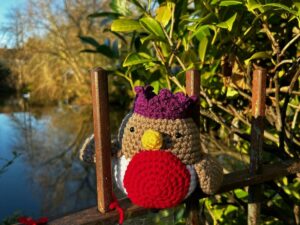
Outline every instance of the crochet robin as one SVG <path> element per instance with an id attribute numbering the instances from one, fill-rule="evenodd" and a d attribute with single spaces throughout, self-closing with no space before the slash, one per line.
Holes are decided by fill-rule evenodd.
<path id="1" fill-rule="evenodd" d="M 215 193 L 221 185 L 223 178 L 223 170 L 219 163 L 200 149 L 200 136 L 199 131 L 192 117 L 194 108 L 197 103 L 197 98 L 187 96 L 181 92 L 174 94 L 167 89 L 163 89 L 156 95 L 151 86 L 135 88 L 136 96 L 133 111 L 124 118 L 119 133 L 119 142 L 121 146 L 114 164 L 114 174 L 117 185 L 128 197 L 135 204 L 147 208 L 155 208 L 159 209 L 173 207 L 177 205 L 189 196 L 195 189 L 198 184 L 204 193 L 209 194 Z"/>

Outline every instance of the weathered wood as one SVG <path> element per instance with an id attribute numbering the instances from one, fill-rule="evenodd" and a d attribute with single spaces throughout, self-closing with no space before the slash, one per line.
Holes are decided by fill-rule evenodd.
<path id="1" fill-rule="evenodd" d="M 108 89 L 108 81 L 107 74 L 104 70 L 100 68 L 95 68 L 91 73 L 92 98 L 93 104 L 94 137 L 95 143 L 96 162 L 95 167 L 96 165 L 97 191 L 97 204 L 98 210 L 102 213 L 109 211 L 109 204 L 113 201 L 112 194 L 112 185 L 111 162 L 111 144 L 109 116 Z"/>
<path id="2" fill-rule="evenodd" d="M 250 159 L 250 174 L 252 175 L 259 174 L 261 165 L 262 158 L 264 130 L 265 105 L 266 93 L 266 70 L 262 68 L 256 68 L 253 73 L 252 96 L 252 113 L 251 136 Z M 262 184 L 257 185 L 249 186 L 248 193 L 249 191 L 248 204 L 248 225 L 258 225 L 260 222 L 260 208 L 262 192 Z"/>
<path id="3" fill-rule="evenodd" d="M 198 70 L 190 70 L 186 72 L 186 93 L 190 96 L 195 96 L 199 97 L 200 93 L 200 75 Z M 200 103 L 198 106 L 198 109 L 194 110 L 198 113 L 196 114 L 194 119 L 197 125 L 199 126 L 200 124 L 200 116 L 199 109 Z"/>
<path id="4" fill-rule="evenodd" d="M 265 165 L 261 167 L 261 173 L 257 174 L 251 175 L 248 169 L 235 172 L 225 175 L 222 186 L 216 194 L 227 192 L 235 189 L 240 188 L 251 185 L 263 183 L 269 181 L 285 176 L 292 174 L 300 173 L 300 160 L 295 160 L 293 161 L 288 161 Z M 100 214 L 95 207 L 72 214 L 68 215 L 59 219 L 53 221 L 48 224 L 53 225 L 70 225 L 68 224 L 77 225 L 87 225 L 96 224 L 101 221 L 105 224 L 106 221 L 114 222 L 112 221 L 118 221 L 118 215 L 116 211 L 111 211 L 104 214 Z M 121 199 L 120 202 L 121 207 L 125 210 L 125 218 L 137 216 L 149 212 L 148 210 L 131 204 L 128 199 Z M 208 196 L 203 194 L 201 194 L 197 191 L 198 195 L 197 198 L 203 198 Z"/>
<path id="5" fill-rule="evenodd" d="M 99 212 L 96 207 L 92 207 L 81 211 L 76 213 L 71 214 L 53 221 L 48 224 L 53 225 L 92 225 L 99 224 L 99 222 L 103 222 L 104 225 L 108 221 L 113 222 L 117 222 L 119 218 L 119 214 L 116 210 L 107 212 L 108 213 L 99 213 Z M 149 212 L 149 210 L 144 208 L 142 208 L 132 204 L 129 199 L 125 198 L 126 199 L 120 199 L 119 202 L 122 207 L 122 208 L 126 209 L 125 212 L 125 217 L 127 218 L 140 215 Z"/>
<path id="6" fill-rule="evenodd" d="M 200 211 L 199 199 L 194 195 L 196 194 L 193 194 L 187 199 L 186 204 L 186 209 L 188 214 L 187 216 L 187 220 L 186 224 L 189 225 L 196 225 L 200 224 L 200 217 L 199 219 L 200 213 L 199 215 Z M 199 70 L 190 70 L 186 72 L 186 91 L 187 95 L 191 96 L 195 96 L 199 97 L 200 89 L 200 75 L 198 71 Z M 199 128 L 200 122 L 200 107 L 199 109 L 200 104 L 198 104 L 196 109 L 195 110 L 194 120 L 195 122 L 198 126 Z"/>

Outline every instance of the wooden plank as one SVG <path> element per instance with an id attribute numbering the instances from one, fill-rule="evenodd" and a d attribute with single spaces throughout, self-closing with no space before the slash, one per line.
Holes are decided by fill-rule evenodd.
<path id="1" fill-rule="evenodd" d="M 119 218 L 119 214 L 116 210 L 105 213 L 99 213 L 96 206 L 95 207 L 89 208 L 66 216 L 53 221 L 48 224 L 55 225 L 88 225 L 99 224 L 100 221 L 104 223 L 108 221 L 113 222 L 117 222 Z M 125 209 L 125 217 L 127 218 L 140 215 L 149 212 L 149 209 L 145 209 L 132 204 L 129 199 L 125 198 L 119 200 L 120 205 Z"/>
<path id="2" fill-rule="evenodd" d="M 250 160 L 250 174 L 252 175 L 259 174 L 261 165 L 262 158 L 264 125 L 265 110 L 266 88 L 266 70 L 262 68 L 255 68 L 253 73 L 252 96 L 252 112 L 251 135 Z M 255 225 L 260 224 L 260 210 L 263 190 L 262 189 L 262 185 L 257 185 L 249 186 L 248 193 L 249 191 L 248 204 L 248 225 Z"/>
<path id="3" fill-rule="evenodd" d="M 196 225 L 200 224 L 200 217 L 199 219 L 200 213 L 200 209 L 199 200 L 196 195 L 197 194 L 193 194 L 187 199 L 186 204 L 186 209 L 188 214 L 186 224 L 189 225 Z M 200 91 L 200 75 L 198 71 L 199 70 L 190 70 L 186 72 L 186 91 L 187 95 L 191 96 L 195 96 L 199 97 Z M 199 128 L 200 124 L 200 102 L 196 107 L 195 111 L 194 120 L 198 126 Z"/>
<path id="4" fill-rule="evenodd" d="M 292 174 L 300 173 L 300 160 L 295 160 L 293 161 L 288 161 L 265 165 L 261 167 L 261 173 L 257 174 L 251 175 L 248 169 L 235 172 L 228 174 L 224 175 L 224 180 L 222 186 L 216 194 L 227 192 L 235 189 L 240 188 L 251 185 L 263 183 L 269 181 L 285 176 Z M 93 208 L 86 209 L 76 213 L 71 214 L 61 218 L 54 220 L 49 223 L 51 225 L 90 225 L 99 223 L 100 221 L 105 223 L 107 221 L 114 222 L 118 221 L 118 215 L 116 211 L 111 211 L 104 214 L 100 214 L 97 210 L 97 207 L 91 207 Z M 136 206 L 130 203 L 129 199 L 121 199 L 120 202 L 121 207 L 125 210 L 125 218 L 129 218 L 147 213 L 149 210 Z M 197 192 L 198 195 L 197 198 L 202 198 L 207 197 L 207 195 L 201 194 Z"/>
<path id="5" fill-rule="evenodd" d="M 198 70 L 190 70 L 186 72 L 186 91 L 187 95 L 191 96 L 195 96 L 199 97 L 200 93 L 200 75 Z M 194 119 L 196 123 L 198 126 L 199 128 L 200 122 L 200 103 L 198 106 L 198 109 L 196 109 L 197 114 Z"/>
<path id="6" fill-rule="evenodd" d="M 95 68 L 91 73 L 91 83 L 92 91 L 93 111 L 94 133 L 96 161 L 95 167 L 96 165 L 97 193 L 97 206 L 99 211 L 103 213 L 109 211 L 109 204 L 113 201 L 112 194 L 112 185 L 111 162 L 111 139 L 109 117 L 108 87 L 108 80 L 106 71 L 100 68 Z"/>

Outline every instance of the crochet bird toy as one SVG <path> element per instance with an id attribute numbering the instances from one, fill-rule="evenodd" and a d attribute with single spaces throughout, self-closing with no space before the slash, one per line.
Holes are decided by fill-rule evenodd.
<path id="1" fill-rule="evenodd" d="M 128 197 L 133 203 L 142 207 L 160 209 L 172 207 L 176 206 L 189 196 L 195 189 L 198 184 L 204 193 L 209 194 L 215 193 L 221 185 L 223 178 L 223 170 L 219 163 L 200 149 L 200 133 L 192 117 L 194 109 L 197 104 L 197 98 L 187 96 L 181 92 L 174 94 L 167 89 L 163 89 L 156 95 L 151 86 L 135 88 L 136 96 L 134 104 L 133 111 L 124 118 L 119 131 L 119 137 L 120 149 L 114 162 L 114 175 L 117 185 Z M 83 150 L 87 151 L 87 145 L 91 146 L 92 139 L 89 139 Z"/>

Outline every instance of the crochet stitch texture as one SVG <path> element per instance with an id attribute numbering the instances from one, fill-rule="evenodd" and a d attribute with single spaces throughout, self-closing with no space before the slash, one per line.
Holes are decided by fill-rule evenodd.
<path id="1" fill-rule="evenodd" d="M 171 153 L 163 151 L 144 151 L 135 155 L 131 160 L 129 165 L 128 165 L 124 179 L 124 187 L 126 188 L 129 198 L 136 204 L 146 208 L 166 208 L 173 207 L 180 203 L 188 193 L 190 182 L 190 174 L 185 165 L 175 156 Z"/>
<path id="2" fill-rule="evenodd" d="M 132 158 L 135 154 L 139 152 L 143 149 L 141 141 L 142 136 L 146 130 L 153 129 L 161 133 L 163 137 L 163 150 L 171 152 L 175 155 L 184 163 L 189 165 L 198 162 L 201 158 L 202 152 L 201 154 L 200 147 L 199 131 L 192 118 L 170 120 L 172 119 L 158 119 L 148 118 L 138 114 L 134 113 L 127 123 L 125 127 L 121 145 L 122 147 L 121 151 L 124 156 L 128 159 Z M 182 136 L 177 138 L 175 134 L 179 134 Z M 135 131 L 129 131 L 133 127 Z"/>
<path id="3" fill-rule="evenodd" d="M 186 96 L 184 93 L 180 92 L 173 94 L 170 90 L 166 89 L 161 89 L 157 96 L 153 91 L 153 87 L 149 86 L 143 87 L 139 86 L 135 87 L 136 97 L 134 107 L 134 112 L 149 118 L 160 119 L 175 119 L 191 117 L 192 116 L 193 108 L 197 101 L 197 97 L 194 96 L 190 97 Z"/>
<path id="4" fill-rule="evenodd" d="M 121 148 L 114 159 L 114 174 L 117 186 L 130 198 L 133 203 L 146 208 L 166 208 L 175 206 L 188 197 L 195 189 L 198 183 L 202 191 L 207 194 L 215 193 L 219 188 L 222 183 L 223 177 L 223 170 L 219 163 L 210 156 L 202 151 L 200 145 L 200 135 L 199 130 L 193 119 L 193 115 L 198 100 L 194 97 L 189 97 L 182 93 L 173 94 L 168 89 L 163 89 L 157 94 L 153 93 L 153 87 L 148 86 L 144 87 L 135 87 L 136 97 L 133 111 L 125 117 L 122 123 L 118 138 Z M 91 140 L 84 144 L 86 150 L 90 145 Z M 200 115 L 197 111 L 194 115 Z"/>

